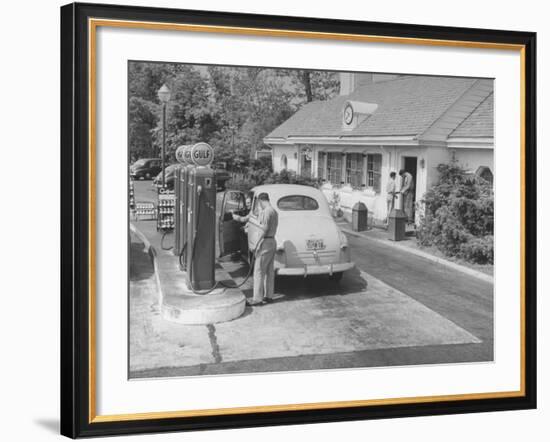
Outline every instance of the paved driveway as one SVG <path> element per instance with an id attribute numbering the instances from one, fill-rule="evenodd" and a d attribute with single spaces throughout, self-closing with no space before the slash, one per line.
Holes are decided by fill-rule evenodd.
<path id="1" fill-rule="evenodd" d="M 326 276 L 310 277 L 277 277 L 276 292 L 281 296 L 277 302 L 262 307 L 248 308 L 243 316 L 231 322 L 205 326 L 187 326 L 163 321 L 158 313 L 156 284 L 141 256 L 139 246 L 131 247 L 140 276 L 134 273 L 130 286 L 130 368 L 132 377 L 147 377 L 357 367 L 487 361 L 493 359 L 493 285 L 423 259 L 364 238 L 350 236 L 349 241 L 357 268 L 345 274 L 340 284 L 329 280 Z M 225 259 L 221 264 L 238 284 L 247 273 L 246 264 Z M 252 281 L 243 287 L 246 296 L 252 296 Z M 142 192 L 149 193 L 146 186 L 138 186 Z"/>

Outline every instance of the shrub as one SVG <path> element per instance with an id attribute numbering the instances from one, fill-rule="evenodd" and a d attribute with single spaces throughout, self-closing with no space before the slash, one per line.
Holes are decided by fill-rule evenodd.
<path id="1" fill-rule="evenodd" d="M 424 246 L 434 246 L 449 256 L 455 256 L 476 263 L 493 263 L 493 236 L 494 216 L 493 193 L 492 185 L 481 178 L 467 174 L 462 168 L 455 163 L 438 165 L 440 176 L 439 182 L 427 191 L 421 203 L 420 221 L 417 233 L 417 241 Z"/>
<path id="2" fill-rule="evenodd" d="M 320 181 L 318 178 L 316 178 L 298 175 L 294 172 L 286 169 L 278 173 L 273 173 L 268 177 L 264 180 L 263 184 L 293 184 L 306 185 L 314 187 L 319 187 Z"/>
<path id="3" fill-rule="evenodd" d="M 493 251 L 494 239 L 492 235 L 488 235 L 483 237 L 472 237 L 460 246 L 460 256 L 469 261 L 480 263 L 493 263 Z"/>
<path id="4" fill-rule="evenodd" d="M 244 178 L 242 179 L 231 179 L 226 182 L 226 186 L 224 186 L 228 189 L 234 190 L 238 190 L 246 193 L 250 191 L 255 185 L 256 187 L 256 182 L 249 179 Z"/>
<path id="5" fill-rule="evenodd" d="M 250 191 L 254 186 L 265 184 L 295 184 L 306 185 L 314 187 L 318 187 L 320 183 L 319 179 L 299 176 L 294 172 L 285 170 L 279 173 L 267 173 L 257 170 L 253 172 L 252 171 L 240 178 L 234 178 L 227 181 L 226 186 L 227 189 L 238 190 L 245 192 Z"/>
<path id="6" fill-rule="evenodd" d="M 271 157 L 262 157 L 254 161 L 251 166 L 247 167 L 247 172 L 251 180 L 259 184 L 261 184 L 273 174 L 272 163 Z"/>

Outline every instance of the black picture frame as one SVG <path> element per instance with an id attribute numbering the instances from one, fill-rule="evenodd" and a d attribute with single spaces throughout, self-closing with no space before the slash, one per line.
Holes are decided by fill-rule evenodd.
<path id="1" fill-rule="evenodd" d="M 72 438 L 124 434 L 229 428 L 433 415 L 536 408 L 536 144 L 536 33 L 526 32 L 321 19 L 140 7 L 72 3 L 61 8 L 61 390 L 61 434 Z M 450 41 L 522 45 L 524 53 L 524 215 L 524 269 L 522 282 L 524 293 L 524 395 L 518 396 L 361 406 L 326 408 L 314 410 L 292 410 L 209 416 L 148 418 L 136 420 L 95 421 L 91 418 L 90 375 L 90 305 L 89 301 L 90 273 L 90 245 L 88 233 L 91 220 L 89 211 L 90 191 L 89 171 L 90 159 L 87 147 L 89 138 L 89 84 L 88 80 L 89 56 L 89 18 L 98 18 L 167 23 L 180 23 L 262 29 L 273 29 L 319 33 L 347 34 Z"/>

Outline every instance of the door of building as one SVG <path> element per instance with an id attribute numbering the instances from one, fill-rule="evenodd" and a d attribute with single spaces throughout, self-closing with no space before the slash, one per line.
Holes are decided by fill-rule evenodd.
<path id="1" fill-rule="evenodd" d="M 412 175 L 413 179 L 414 186 L 413 197 L 412 218 L 415 219 L 415 206 L 416 200 L 417 178 L 417 162 L 418 158 L 415 156 L 407 156 L 403 158 L 403 168 Z"/>
<path id="2" fill-rule="evenodd" d="M 300 174 L 305 177 L 311 177 L 312 175 L 312 153 L 311 149 L 304 149 L 301 153 L 301 161 Z"/>

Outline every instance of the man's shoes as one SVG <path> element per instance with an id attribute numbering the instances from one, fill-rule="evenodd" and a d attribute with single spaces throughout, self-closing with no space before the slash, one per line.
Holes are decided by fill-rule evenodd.
<path id="1" fill-rule="evenodd" d="M 277 301 L 285 297 L 285 295 L 281 294 L 276 294 L 270 297 L 266 297 L 264 298 L 264 302 L 268 303 L 272 303 Z"/>
<path id="2" fill-rule="evenodd" d="M 254 301 L 246 300 L 246 305 L 249 306 L 261 306 L 266 304 L 266 302 L 264 301 Z"/>

